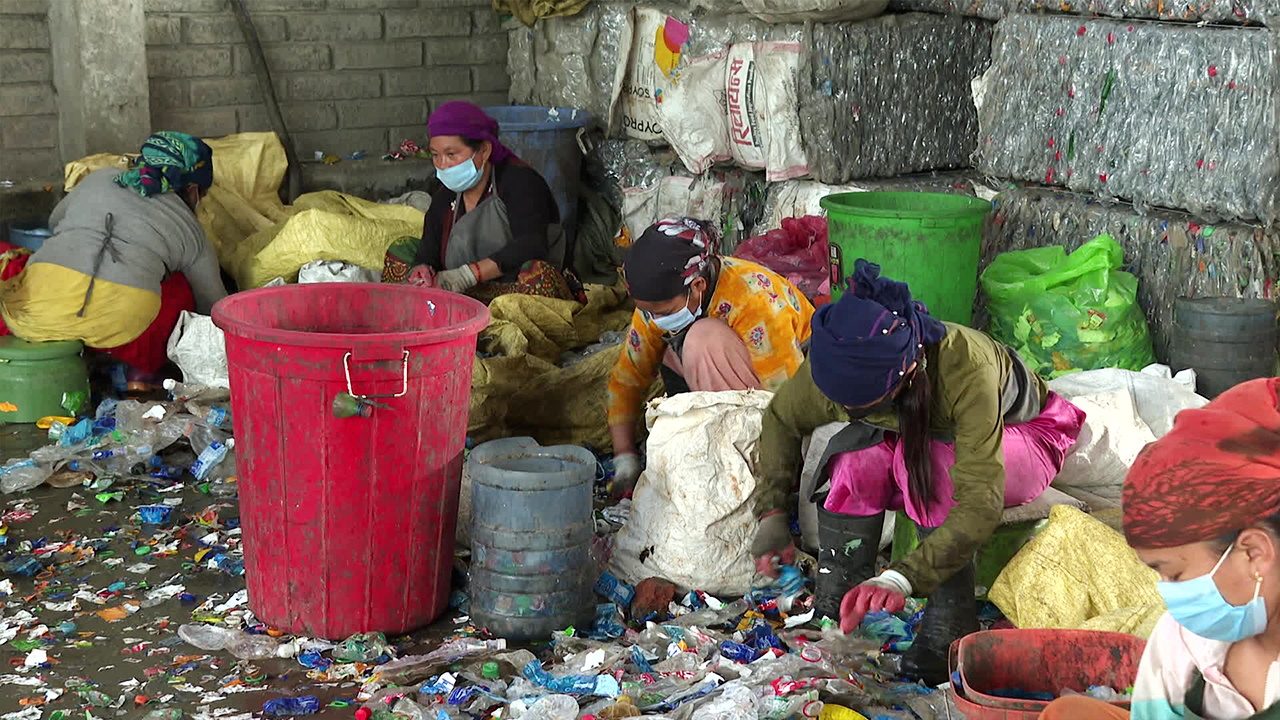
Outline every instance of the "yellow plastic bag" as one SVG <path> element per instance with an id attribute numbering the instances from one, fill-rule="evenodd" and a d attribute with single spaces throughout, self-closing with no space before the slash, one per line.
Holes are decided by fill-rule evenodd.
<path id="1" fill-rule="evenodd" d="M 1120 533 L 1074 507 L 1060 505 L 1052 508 L 1048 524 L 1008 564 L 990 589 L 989 597 L 1017 627 L 1087 629 L 1124 632 L 1146 638 L 1165 609 L 1161 598 L 1156 589 L 1157 573 L 1139 560 Z"/>

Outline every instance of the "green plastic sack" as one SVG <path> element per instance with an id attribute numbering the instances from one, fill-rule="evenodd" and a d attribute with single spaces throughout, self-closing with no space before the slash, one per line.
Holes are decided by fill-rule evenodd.
<path id="1" fill-rule="evenodd" d="M 1155 361 L 1148 325 L 1137 300 L 1137 280 L 1131 273 L 1120 271 L 1124 252 L 1111 236 L 1103 233 L 1069 255 L 1059 245 L 1000 254 L 982 274 L 981 283 L 989 298 L 990 332 L 997 339 L 1015 348 L 1025 363 L 1043 377 L 1052 378 L 1079 371 L 1113 367 L 1138 371 Z"/>

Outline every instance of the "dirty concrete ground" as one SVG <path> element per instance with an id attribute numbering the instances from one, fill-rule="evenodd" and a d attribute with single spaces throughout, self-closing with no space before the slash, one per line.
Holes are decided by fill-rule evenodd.
<path id="1" fill-rule="evenodd" d="M 196 609 L 211 598 L 226 601 L 245 588 L 245 579 L 195 563 L 199 539 L 215 529 L 192 520 L 215 505 L 222 536 L 235 538 L 235 531 L 226 532 L 227 521 L 238 518 L 236 499 L 202 495 L 194 478 L 187 474 L 160 492 L 141 479 L 125 479 L 110 489 L 126 491 L 122 500 L 100 503 L 88 488 L 56 489 L 46 485 L 26 493 L 0 496 L 9 538 L 0 555 L 7 562 L 26 541 L 37 545 L 72 544 L 75 552 L 55 554 L 59 562 L 34 578 L 11 575 L 13 594 L 0 598 L 5 618 L 25 609 L 37 617 L 34 625 L 49 628 L 43 636 L 32 638 L 26 630 L 0 646 L 0 714 L 22 718 L 95 717 L 141 717 L 158 708 L 182 710 L 189 718 L 199 710 L 212 717 L 262 711 L 264 701 L 282 696 L 317 695 L 322 707 L 318 717 L 351 718 L 354 708 L 330 704 L 356 698 L 360 680 L 317 684 L 295 658 L 244 662 L 225 652 L 205 652 L 185 643 L 177 636 L 178 625 L 191 622 Z M 30 451 L 48 443 L 44 433 L 29 424 L 0 427 L 0 459 L 26 457 Z M 391 639 L 406 654 L 426 653 L 464 626 L 452 621 L 459 616 L 453 611 L 432 626 L 405 638 Z M 175 584 L 196 598 L 190 603 L 176 595 L 114 622 L 96 614 L 131 602 L 148 606 L 147 593 Z M 176 497 L 182 501 L 168 525 L 142 526 L 135 514 L 138 506 Z M 23 667 L 34 650 L 45 650 L 49 662 L 33 667 Z M 87 549 L 92 540 L 102 541 L 97 549 Z"/>

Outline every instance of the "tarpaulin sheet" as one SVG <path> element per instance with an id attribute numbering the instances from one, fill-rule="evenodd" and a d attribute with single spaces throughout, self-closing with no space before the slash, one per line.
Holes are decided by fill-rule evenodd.
<path id="1" fill-rule="evenodd" d="M 1276 220 L 1280 170 L 1276 85 L 1280 77 L 1275 40 L 1269 30 L 1254 28 L 1198 27 L 1180 24 L 1019 15 L 1006 18 L 996 25 L 990 70 L 973 85 L 980 129 L 976 161 L 979 169 L 993 176 L 1044 183 L 1132 202 L 1143 210 L 1154 206 L 1181 209 L 1206 218 Z"/>
<path id="2" fill-rule="evenodd" d="M 1053 507 L 1047 524 L 1006 566 L 990 589 L 989 598 L 1016 627 L 1080 629 L 1123 632 L 1146 638 L 1166 608 L 1156 588 L 1158 574 L 1140 561 L 1119 532 L 1074 507 L 1059 505 Z"/>
<path id="3" fill-rule="evenodd" d="M 1278 233 L 1241 223 L 1211 224 L 1185 213 L 1159 210 L 1143 215 L 1126 203 L 1105 203 L 1092 196 L 1043 188 L 1016 188 L 999 194 L 984 227 L 982 266 L 986 266 L 1002 251 L 1061 244 L 1068 252 L 1103 233 L 1109 234 L 1124 248 L 1124 269 L 1138 277 L 1138 301 L 1147 317 L 1157 359 L 1167 363 L 1174 330 L 1173 302 L 1179 297 L 1210 297 L 1275 298 L 1274 282 L 1280 271 L 1276 255 Z"/>
<path id="4" fill-rule="evenodd" d="M 586 444 L 603 449 L 612 447 L 607 424 L 607 377 L 617 359 L 622 346 L 603 350 L 564 368 L 555 364 L 563 352 L 580 349 L 597 341 L 603 332 L 624 330 L 630 322 L 632 307 L 622 286 L 588 285 L 588 304 L 529 295 L 504 295 L 490 302 L 491 323 L 480 335 L 473 375 L 468 435 L 479 442 L 500 437 L 531 436 L 544 445 Z"/>
<path id="5" fill-rule="evenodd" d="M 221 249 L 220 257 L 242 289 L 260 287 L 277 276 L 293 282 L 303 265 L 316 260 L 341 261 L 380 271 L 384 263 L 386 250 L 394 240 L 407 235 L 420 235 L 425 214 L 411 206 L 382 204 L 333 191 L 321 191 L 301 195 L 289 209 L 292 214 L 287 220 L 254 233 L 240 242 Z"/>

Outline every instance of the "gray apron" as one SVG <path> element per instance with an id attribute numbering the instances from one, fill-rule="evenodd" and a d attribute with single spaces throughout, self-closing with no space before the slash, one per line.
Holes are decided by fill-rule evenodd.
<path id="1" fill-rule="evenodd" d="M 445 269 L 455 269 L 467 264 L 489 258 L 504 248 L 512 239 L 513 235 L 505 204 L 498 195 L 496 181 L 491 176 L 490 193 L 472 209 L 459 217 L 458 211 L 460 203 L 464 202 L 460 194 L 453 203 L 454 224 L 447 239 L 444 260 Z M 561 224 L 552 224 L 547 227 L 549 253 L 545 260 L 558 269 L 563 269 L 565 238 Z M 517 268 L 500 278 L 507 282 L 513 282 L 521 269 Z"/>

